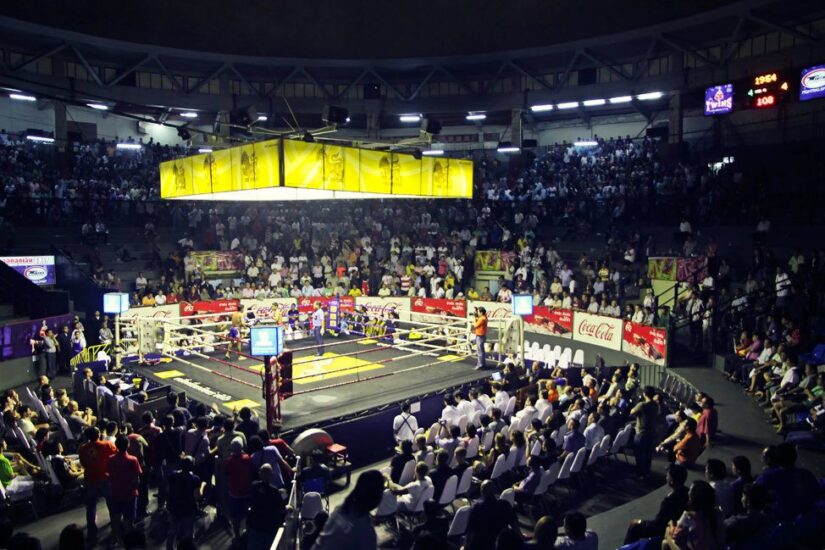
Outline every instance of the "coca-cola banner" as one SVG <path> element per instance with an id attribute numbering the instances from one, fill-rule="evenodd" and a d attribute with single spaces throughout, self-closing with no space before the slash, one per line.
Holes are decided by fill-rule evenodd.
<path id="1" fill-rule="evenodd" d="M 573 319 L 573 339 L 579 341 L 620 351 L 622 343 L 622 333 L 623 323 L 621 319 L 601 316 L 575 311 Z"/>
<path id="2" fill-rule="evenodd" d="M 624 321 L 622 351 L 629 354 L 639 357 L 647 361 L 661 365 L 665 365 L 667 354 L 667 333 L 665 329 L 658 328 L 629 321 Z"/>
<path id="3" fill-rule="evenodd" d="M 326 307 L 328 303 L 333 300 L 338 300 L 340 309 L 343 311 L 353 312 L 355 308 L 355 298 L 351 296 L 342 296 L 340 297 L 302 297 L 298 298 L 298 308 L 300 313 L 311 313 L 314 309 L 315 303 L 320 303 Z"/>
<path id="4" fill-rule="evenodd" d="M 239 310 L 240 301 L 237 299 L 222 299 L 222 300 L 183 302 L 179 303 L 181 317 L 196 315 L 232 313 Z"/>
<path id="5" fill-rule="evenodd" d="M 242 299 L 241 302 L 247 312 L 252 312 L 258 321 L 269 321 L 276 319 L 283 321 L 287 318 L 287 313 L 291 306 L 297 303 L 296 298 L 270 298 L 266 299 Z"/>
<path id="6" fill-rule="evenodd" d="M 418 313 L 423 313 L 435 315 L 441 315 L 446 314 L 450 316 L 465 318 L 467 313 L 467 304 L 465 300 L 436 299 L 434 298 L 412 298 L 412 311 Z"/>
<path id="7" fill-rule="evenodd" d="M 476 309 L 474 308 L 484 307 L 488 318 L 490 321 L 497 320 L 504 321 L 512 317 L 512 304 L 509 302 L 504 303 L 492 301 L 469 301 L 467 305 L 467 309 L 470 313 Z"/>
<path id="8" fill-rule="evenodd" d="M 367 310 L 370 315 L 385 315 L 391 312 L 395 312 L 398 316 L 400 321 L 410 321 L 410 298 L 403 296 L 401 297 L 389 297 L 385 298 L 379 297 L 358 297 L 354 299 L 357 307 L 366 306 Z"/>
<path id="9" fill-rule="evenodd" d="M 573 310 L 556 308 L 550 308 L 543 306 L 534 306 L 532 315 L 524 317 L 526 331 L 568 338 L 572 338 L 573 324 Z"/>

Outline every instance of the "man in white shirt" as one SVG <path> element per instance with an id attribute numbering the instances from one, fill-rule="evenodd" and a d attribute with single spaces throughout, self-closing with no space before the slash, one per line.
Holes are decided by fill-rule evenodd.
<path id="1" fill-rule="evenodd" d="M 444 408 L 442 409 L 442 413 L 440 417 L 440 420 L 447 423 L 449 425 L 457 425 L 458 419 L 461 415 L 458 411 L 454 404 L 451 396 L 447 395 L 444 401 Z"/>
<path id="2" fill-rule="evenodd" d="M 324 345 L 323 336 L 325 328 L 325 316 L 323 308 L 320 302 L 316 302 L 314 311 L 312 315 L 312 326 L 317 348 L 316 356 L 322 356 L 324 352 Z"/>
<path id="3" fill-rule="evenodd" d="M 605 434 L 604 428 L 600 425 L 600 416 L 596 413 L 591 413 L 588 419 L 588 424 L 584 431 L 585 441 L 585 448 L 588 450 L 592 450 L 594 446 L 600 443 Z"/>
<path id="4" fill-rule="evenodd" d="M 404 402 L 401 406 L 401 413 L 394 418 L 393 423 L 393 432 L 395 440 L 400 443 L 402 441 L 407 440 L 414 441 L 415 434 L 418 429 L 417 419 L 410 413 L 411 407 L 408 402 Z"/>
<path id="5" fill-rule="evenodd" d="M 145 290 L 149 282 L 141 271 L 135 279 L 135 288 L 137 292 L 141 292 L 141 291 Z"/>
<path id="6" fill-rule="evenodd" d="M 469 420 L 473 413 L 475 408 L 471 402 L 467 400 L 465 400 L 461 394 L 457 392 L 454 396 L 456 403 L 456 408 L 460 416 L 465 416 Z"/>
<path id="7" fill-rule="evenodd" d="M 428 476 L 429 468 L 425 462 L 419 462 L 416 466 L 416 479 L 404 486 L 400 486 L 388 479 L 388 485 L 390 490 L 396 495 L 400 495 L 397 501 L 399 510 L 406 512 L 413 512 L 420 508 L 424 493 L 434 486 Z"/>
<path id="8" fill-rule="evenodd" d="M 536 400 L 535 407 L 539 417 L 545 409 L 550 408 L 550 412 L 552 413 L 552 403 L 548 402 L 549 394 L 546 390 L 542 390 L 541 397 Z"/>

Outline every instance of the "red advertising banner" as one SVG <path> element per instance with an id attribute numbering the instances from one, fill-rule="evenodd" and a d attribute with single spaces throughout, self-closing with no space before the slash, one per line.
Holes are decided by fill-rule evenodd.
<path id="1" fill-rule="evenodd" d="M 351 312 L 355 310 L 355 298 L 351 296 L 331 297 L 310 297 L 312 296 L 298 298 L 298 308 L 300 313 L 309 313 L 313 311 L 315 303 L 320 302 L 325 308 L 330 301 L 338 300 L 341 311 L 346 311 Z"/>
<path id="2" fill-rule="evenodd" d="M 431 314 L 435 315 L 446 314 L 450 316 L 465 318 L 467 314 L 467 306 L 465 300 L 438 299 L 432 298 L 412 298 L 412 312 Z"/>
<path id="3" fill-rule="evenodd" d="M 568 338 L 572 338 L 573 322 L 573 311 L 569 309 L 550 308 L 543 306 L 534 306 L 532 315 L 524 317 L 524 321 L 530 327 L 525 327 L 525 330 L 538 333 Z"/>
<path id="4" fill-rule="evenodd" d="M 623 352 L 639 357 L 647 361 L 661 365 L 665 365 L 667 354 L 667 333 L 665 329 L 658 328 L 629 321 L 624 322 L 622 349 Z"/>
<path id="5" fill-rule="evenodd" d="M 222 300 L 206 301 L 184 302 L 180 302 L 180 314 L 182 317 L 195 315 L 210 314 L 216 314 L 231 313 L 239 310 L 240 301 L 237 299 L 224 299 Z"/>
<path id="6" fill-rule="evenodd" d="M 621 350 L 622 338 L 622 320 L 620 319 L 591 314 L 584 312 L 576 311 L 574 314 L 574 321 L 573 336 L 574 340 L 580 341 L 598 346 L 605 347 L 618 351 Z"/>

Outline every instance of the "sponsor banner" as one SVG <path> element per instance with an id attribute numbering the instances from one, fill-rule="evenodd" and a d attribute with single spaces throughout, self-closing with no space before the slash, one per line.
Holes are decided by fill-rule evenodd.
<path id="1" fill-rule="evenodd" d="M 677 257 L 650 257 L 648 260 L 648 279 L 655 280 L 676 281 Z"/>
<path id="2" fill-rule="evenodd" d="M 10 256 L 8 257 L 0 257 L 0 261 L 6 264 L 25 277 L 32 283 L 43 286 L 56 285 L 55 256 Z"/>
<path id="3" fill-rule="evenodd" d="M 492 301 L 467 301 L 467 311 L 472 313 L 477 307 L 484 307 L 489 321 L 505 321 L 512 317 L 512 304 L 509 302 L 504 303 Z"/>
<path id="4" fill-rule="evenodd" d="M 515 252 L 510 252 L 498 250 L 483 250 L 475 252 L 474 263 L 475 271 L 506 271 L 509 266 L 512 265 L 516 257 Z"/>
<path id="5" fill-rule="evenodd" d="M 525 331 L 567 338 L 571 338 L 573 330 L 573 310 L 568 309 L 550 308 L 543 306 L 534 306 L 533 311 L 533 315 L 528 316 L 524 316 L 525 326 Z"/>
<path id="6" fill-rule="evenodd" d="M 272 298 L 268 299 L 242 299 L 241 303 L 244 307 L 246 312 L 253 312 L 258 321 L 274 321 L 279 322 L 286 319 L 288 311 L 292 305 L 297 303 L 296 298 Z"/>
<path id="7" fill-rule="evenodd" d="M 825 97 L 825 65 L 818 65 L 802 69 L 800 87 L 800 100 L 805 101 Z"/>
<path id="8" fill-rule="evenodd" d="M 620 319 L 602 316 L 576 311 L 573 318 L 573 339 L 579 341 L 619 351 L 621 350 L 623 321 Z"/>
<path id="9" fill-rule="evenodd" d="M 707 275 L 707 257 L 699 256 L 700 257 L 678 258 L 677 265 L 677 275 L 676 280 L 680 282 L 695 282 L 700 283 Z"/>
<path id="10" fill-rule="evenodd" d="M 179 305 L 181 317 L 196 315 L 211 314 L 218 314 L 231 313 L 239 310 L 240 301 L 237 299 L 225 299 L 221 300 L 186 302 L 181 302 Z"/>
<path id="11" fill-rule="evenodd" d="M 624 325 L 622 347 L 623 352 L 639 357 L 647 361 L 661 365 L 665 365 L 667 354 L 667 333 L 665 329 L 645 325 L 625 320 Z"/>
<path id="12" fill-rule="evenodd" d="M 351 312 L 355 310 L 355 298 L 351 296 L 343 296 L 339 297 L 302 297 L 298 298 L 298 308 L 300 313 L 311 313 L 314 309 L 315 303 L 319 302 L 323 305 L 328 308 L 328 303 L 335 300 L 339 301 L 339 306 L 342 312 L 343 311 Z"/>
<path id="13" fill-rule="evenodd" d="M 121 315 L 121 319 L 128 319 L 140 317 L 145 318 L 152 318 L 165 319 L 179 317 L 180 315 L 180 305 L 176 303 L 167 305 L 147 307 L 132 307 Z"/>
<path id="14" fill-rule="evenodd" d="M 355 302 L 356 306 L 366 306 L 367 310 L 370 315 L 379 315 L 383 316 L 392 311 L 398 314 L 400 321 L 410 321 L 410 304 L 411 298 L 403 296 L 400 297 L 389 297 L 385 298 L 379 297 L 359 297 L 355 298 Z"/>
<path id="15" fill-rule="evenodd" d="M 0 344 L 2 348 L 1 360 L 6 360 L 32 356 L 36 350 L 32 340 L 42 332 L 44 324 L 58 335 L 64 325 L 70 325 L 73 319 L 73 315 L 66 315 L 57 316 L 7 324 L 0 326 Z"/>
<path id="16" fill-rule="evenodd" d="M 412 312 L 419 313 L 423 313 L 435 315 L 445 315 L 456 317 L 465 318 L 467 314 L 467 304 L 465 300 L 457 300 L 426 298 L 412 298 Z"/>
<path id="17" fill-rule="evenodd" d="M 230 276 L 243 273 L 244 269 L 244 263 L 242 254 L 238 251 L 191 251 L 190 254 L 196 266 L 200 266 L 206 276 Z"/>

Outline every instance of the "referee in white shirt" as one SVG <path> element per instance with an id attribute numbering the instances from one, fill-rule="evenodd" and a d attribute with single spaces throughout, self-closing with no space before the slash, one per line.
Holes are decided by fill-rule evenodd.
<path id="1" fill-rule="evenodd" d="M 404 402 L 401 406 L 401 413 L 394 418 L 393 423 L 393 432 L 395 440 L 399 443 L 405 440 L 414 441 L 415 434 L 418 429 L 418 425 L 416 417 L 411 414 L 411 407 L 409 402 Z"/>
<path id="2" fill-rule="evenodd" d="M 317 347 L 317 355 L 320 356 L 324 354 L 324 347 L 323 336 L 325 328 L 325 318 L 324 311 L 320 302 L 315 302 L 315 309 L 312 315 L 312 322 L 313 332 Z"/>

